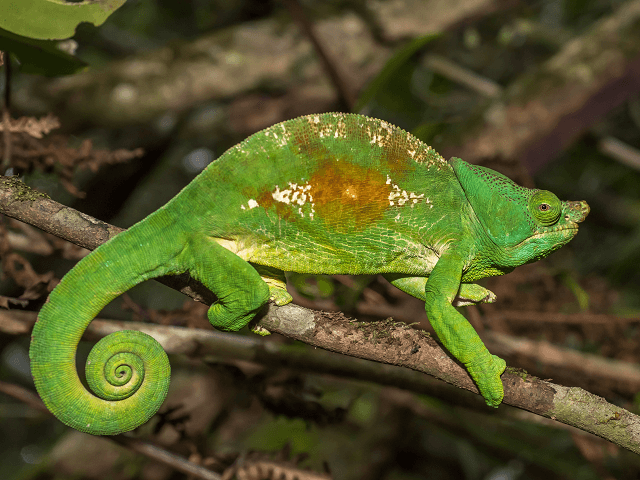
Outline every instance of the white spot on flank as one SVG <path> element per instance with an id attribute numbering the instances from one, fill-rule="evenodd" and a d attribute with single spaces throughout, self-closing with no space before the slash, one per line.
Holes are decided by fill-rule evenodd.
<path id="1" fill-rule="evenodd" d="M 411 207 L 418 203 L 424 196 L 424 194 L 419 194 L 419 195 L 414 192 L 408 192 L 402 189 L 396 184 L 391 182 L 390 178 L 387 174 L 387 180 L 386 184 L 390 184 L 393 190 L 389 194 L 388 199 L 390 202 L 390 207 L 395 205 L 402 206 L 406 204 L 406 203 L 410 203 Z"/>
<path id="2" fill-rule="evenodd" d="M 283 147 L 289 145 L 291 135 L 286 129 L 286 127 L 282 124 L 278 124 L 281 130 L 280 134 L 276 133 L 275 126 L 268 129 L 264 131 L 265 138 L 272 136 L 274 140 L 272 141 L 275 145 Z M 264 146 L 261 151 L 265 151 Z"/>
<path id="3" fill-rule="evenodd" d="M 247 203 L 248 209 L 252 209 L 258 207 L 259 205 L 257 201 L 253 199 L 249 199 Z M 241 210 L 247 210 L 247 206 L 246 208 L 245 205 L 242 205 L 240 206 Z"/>
<path id="4" fill-rule="evenodd" d="M 289 204 L 290 200 L 289 196 L 292 194 L 291 190 L 287 189 L 281 191 L 277 185 L 276 189 L 272 194 L 273 199 L 279 202 Z"/>
<path id="5" fill-rule="evenodd" d="M 304 213 L 302 207 L 309 202 L 311 203 L 311 210 L 309 214 L 310 219 L 312 219 L 315 211 L 312 196 L 310 192 L 311 188 L 311 185 L 307 183 L 303 185 L 295 183 L 289 182 L 289 188 L 287 189 L 280 190 L 279 185 L 276 185 L 275 190 L 271 193 L 274 200 L 283 203 L 292 205 L 297 204 L 299 207 L 298 212 L 301 217 L 304 217 Z"/>

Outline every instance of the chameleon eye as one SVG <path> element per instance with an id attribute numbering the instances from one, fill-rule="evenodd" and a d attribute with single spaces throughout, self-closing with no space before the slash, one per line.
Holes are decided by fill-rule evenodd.
<path id="1" fill-rule="evenodd" d="M 560 200 L 551 192 L 542 190 L 535 193 L 531 198 L 529 202 L 529 209 L 531 214 L 538 223 L 544 226 L 549 226 L 555 224 L 558 220 L 560 216 L 562 207 Z"/>

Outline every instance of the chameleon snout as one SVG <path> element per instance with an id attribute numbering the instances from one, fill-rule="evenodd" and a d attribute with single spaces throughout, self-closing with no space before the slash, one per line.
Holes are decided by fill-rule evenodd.
<path id="1" fill-rule="evenodd" d="M 569 201 L 565 203 L 565 213 L 566 219 L 576 223 L 580 223 L 585 220 L 590 211 L 590 208 L 586 202 L 587 201 Z"/>

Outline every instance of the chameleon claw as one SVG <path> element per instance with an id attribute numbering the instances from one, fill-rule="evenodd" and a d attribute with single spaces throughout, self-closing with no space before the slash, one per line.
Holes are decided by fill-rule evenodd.
<path id="1" fill-rule="evenodd" d="M 266 336 L 271 335 L 271 332 L 265 328 L 259 325 L 255 325 L 251 327 L 251 331 L 255 334 L 262 336 Z"/>
<path id="2" fill-rule="evenodd" d="M 292 302 L 293 298 L 287 291 L 280 288 L 274 287 L 270 285 L 269 287 L 270 293 L 270 298 L 276 305 L 281 306 L 285 305 Z"/>

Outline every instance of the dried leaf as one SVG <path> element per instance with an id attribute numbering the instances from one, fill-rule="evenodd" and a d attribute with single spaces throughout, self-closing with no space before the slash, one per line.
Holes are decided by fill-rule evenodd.
<path id="1" fill-rule="evenodd" d="M 8 166 L 13 167 L 17 173 L 28 173 L 33 171 L 54 172 L 60 177 L 60 181 L 67 191 L 77 197 L 85 196 L 73 183 L 75 173 L 77 169 L 90 169 L 95 172 L 103 165 L 123 163 L 142 156 L 144 152 L 141 148 L 133 150 L 119 149 L 114 151 L 104 150 L 94 150 L 92 142 L 88 139 L 83 141 L 79 148 L 68 147 L 68 137 L 61 135 L 52 135 L 45 137 L 52 129 L 60 126 L 58 119 L 51 114 L 38 120 L 32 117 L 23 117 L 19 119 L 7 119 L 9 139 L 4 135 L 0 136 L 0 151 L 5 151 L 5 142 L 10 143 L 11 158 Z M 0 131 L 4 131 L 4 126 L 0 124 Z"/>
<path id="2" fill-rule="evenodd" d="M 222 476 L 223 480 L 234 478 L 234 476 L 240 480 L 332 480 L 330 475 L 297 468 L 289 463 L 269 461 L 244 461 L 242 466 L 235 465 L 226 470 Z"/>
<path id="3" fill-rule="evenodd" d="M 6 226 L 3 222 L 0 226 L 0 255 L 3 277 L 8 277 L 14 280 L 24 291 L 18 298 L 13 301 L 9 298 L 1 304 L 7 308 L 10 303 L 18 304 L 25 306 L 27 301 L 39 298 L 49 293 L 54 288 L 58 281 L 52 271 L 42 274 L 38 274 L 27 260 L 19 254 L 12 251 L 12 248 L 8 238 Z"/>
<path id="4" fill-rule="evenodd" d="M 51 132 L 53 129 L 60 128 L 60 123 L 57 117 L 56 117 L 50 113 L 48 115 L 39 119 L 32 117 L 21 117 L 17 119 L 9 118 L 9 131 L 12 133 L 26 133 L 35 138 L 43 138 L 43 136 Z M 4 131 L 6 126 L 2 123 L 0 123 L 0 131 Z"/>
<path id="5" fill-rule="evenodd" d="M 4 296 L 0 295 L 0 308 L 10 309 L 9 308 L 9 304 L 18 305 L 22 307 L 26 307 L 28 303 L 28 300 L 22 300 L 17 298 L 9 297 Z"/>
<path id="6" fill-rule="evenodd" d="M 329 473 L 318 473 L 307 469 L 303 469 L 298 466 L 298 461 L 285 460 L 289 457 L 290 452 L 289 444 L 280 451 L 275 453 L 275 460 L 273 453 L 259 452 L 254 452 L 244 453 L 238 456 L 236 460 L 232 465 L 225 469 L 221 477 L 222 480 L 230 480 L 235 477 L 241 480 L 332 480 L 333 476 Z"/>

